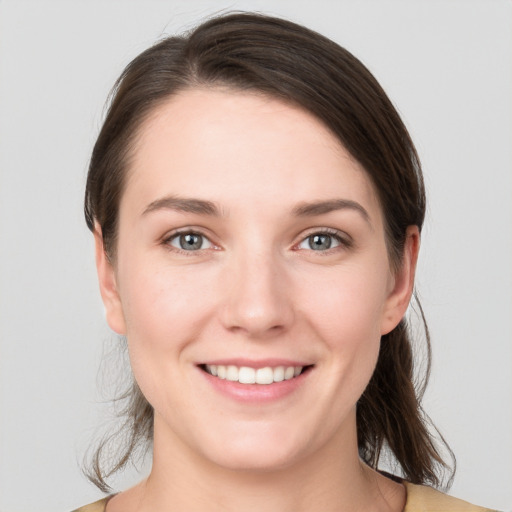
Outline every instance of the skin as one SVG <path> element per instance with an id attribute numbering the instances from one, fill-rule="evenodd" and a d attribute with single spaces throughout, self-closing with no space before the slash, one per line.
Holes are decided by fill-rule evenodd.
<path id="1" fill-rule="evenodd" d="M 363 169 L 319 120 L 298 108 L 259 95 L 219 89 L 196 89 L 184 91 L 157 108 L 141 128 L 120 206 L 117 253 L 113 265 L 104 254 L 99 227 L 96 234 L 96 255 L 100 286 L 110 328 L 127 337 L 132 368 L 138 384 L 155 411 L 154 457 L 151 475 L 139 485 L 114 497 L 108 504 L 108 512 L 139 510 L 279 511 L 402 510 L 405 502 L 405 488 L 366 467 L 358 458 L 355 407 L 375 368 L 381 335 L 393 330 L 405 313 L 412 292 L 419 240 L 417 227 L 408 228 L 402 266 L 393 273 L 387 253 L 382 212 L 373 185 Z M 282 358 L 313 365 L 298 387 L 284 397 L 255 404 L 223 395 L 213 386 L 197 364 L 229 358 L 257 361 L 266 358 Z M 218 206 L 219 216 L 162 206 L 162 198 L 207 200 Z M 306 203 L 339 200 L 349 201 L 352 206 L 308 215 L 295 214 Z M 200 250 L 182 250 L 175 230 L 202 234 Z M 332 247 L 313 251 L 310 235 L 325 233 Z"/>

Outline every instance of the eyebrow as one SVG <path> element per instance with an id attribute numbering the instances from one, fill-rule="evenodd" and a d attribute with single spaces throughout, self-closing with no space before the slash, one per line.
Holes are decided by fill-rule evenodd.
<path id="1" fill-rule="evenodd" d="M 217 217 L 221 216 L 220 208 L 215 203 L 210 201 L 192 198 L 181 198 L 174 196 L 168 196 L 151 202 L 146 208 L 143 213 L 143 216 L 151 212 L 162 209 L 167 209 L 181 212 L 192 213 Z"/>
<path id="2" fill-rule="evenodd" d="M 218 217 L 222 216 L 221 210 L 214 202 L 195 198 L 182 198 L 174 196 L 169 196 L 155 200 L 146 207 L 142 215 L 145 215 L 154 211 L 163 209 L 167 209 L 181 212 Z M 369 225 L 373 227 L 367 210 L 359 203 L 355 201 L 344 199 L 332 199 L 332 200 L 309 202 L 301 203 L 293 208 L 292 215 L 299 217 L 311 217 L 326 214 L 335 211 L 348 209 L 358 212 Z"/>
<path id="3" fill-rule="evenodd" d="M 310 202 L 311 203 L 301 203 L 293 209 L 293 214 L 300 217 L 316 216 L 326 214 L 335 211 L 349 209 L 358 212 L 372 228 L 372 224 L 368 212 L 361 204 L 355 201 L 344 199 L 333 199 L 333 200 Z"/>

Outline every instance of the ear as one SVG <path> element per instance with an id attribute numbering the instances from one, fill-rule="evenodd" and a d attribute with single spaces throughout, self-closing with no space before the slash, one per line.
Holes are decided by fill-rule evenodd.
<path id="1" fill-rule="evenodd" d="M 110 328 L 119 335 L 126 335 L 126 330 L 124 316 L 121 302 L 117 287 L 115 271 L 105 251 L 100 227 L 97 224 L 94 231 L 96 264 L 99 282 L 101 296 L 104 304 L 107 322 Z"/>
<path id="2" fill-rule="evenodd" d="M 395 273 L 392 280 L 391 289 L 386 301 L 382 318 L 381 331 L 381 335 L 386 334 L 396 327 L 405 314 L 407 309 L 413 292 L 415 275 L 420 243 L 420 236 L 418 226 L 408 226 L 406 233 L 406 238 L 403 251 L 402 263 L 400 268 Z"/>

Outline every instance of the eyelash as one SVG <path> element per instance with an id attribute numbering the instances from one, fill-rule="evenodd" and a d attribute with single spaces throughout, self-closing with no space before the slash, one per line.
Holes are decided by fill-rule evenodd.
<path id="1" fill-rule="evenodd" d="M 214 247 L 216 247 L 205 234 L 199 231 L 192 229 L 182 229 L 174 232 L 165 237 L 162 241 L 163 245 L 170 251 L 185 255 L 186 256 L 192 256 L 196 253 L 203 251 L 208 249 L 190 250 L 185 250 L 171 245 L 172 241 L 184 235 L 194 235 L 206 240 Z"/>
<path id="2" fill-rule="evenodd" d="M 339 249 L 350 249 L 353 245 L 353 241 L 349 236 L 342 232 L 332 228 L 317 228 L 305 236 L 297 243 L 293 246 L 295 250 L 308 250 L 316 253 L 319 255 L 324 255 L 329 254 Z M 191 229 L 183 229 L 174 232 L 165 237 L 162 241 L 162 244 L 169 250 L 187 256 L 192 256 L 196 253 L 210 249 L 186 250 L 171 245 L 171 242 L 181 236 L 186 235 L 194 235 L 206 240 L 215 248 L 217 247 L 205 234 L 197 230 Z M 297 247 L 314 236 L 320 236 L 322 235 L 326 235 L 334 239 L 340 244 L 333 248 L 330 247 L 324 250 L 302 249 Z"/>
<path id="3" fill-rule="evenodd" d="M 336 240 L 339 244 L 338 246 L 324 250 L 315 250 L 309 247 L 309 250 L 316 253 L 321 256 L 324 255 L 332 254 L 334 251 L 342 249 L 348 249 L 353 246 L 353 242 L 351 238 L 345 233 L 335 229 L 331 228 L 320 228 L 312 231 L 300 240 L 300 242 L 293 247 L 296 247 L 305 242 L 312 237 L 322 235 L 326 235 Z M 299 250 L 305 250 L 303 249 L 296 249 Z"/>

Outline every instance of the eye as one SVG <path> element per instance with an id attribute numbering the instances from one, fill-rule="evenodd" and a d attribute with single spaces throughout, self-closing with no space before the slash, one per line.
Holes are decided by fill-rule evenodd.
<path id="1" fill-rule="evenodd" d="M 182 232 L 173 235 L 166 240 L 167 244 L 176 249 L 189 252 L 213 248 L 212 242 L 202 234 L 193 232 Z"/>
<path id="2" fill-rule="evenodd" d="M 346 246 L 350 244 L 342 238 L 339 234 L 327 232 L 318 232 L 312 234 L 304 239 L 298 244 L 297 248 L 302 250 L 325 251 L 344 245 Z"/>

